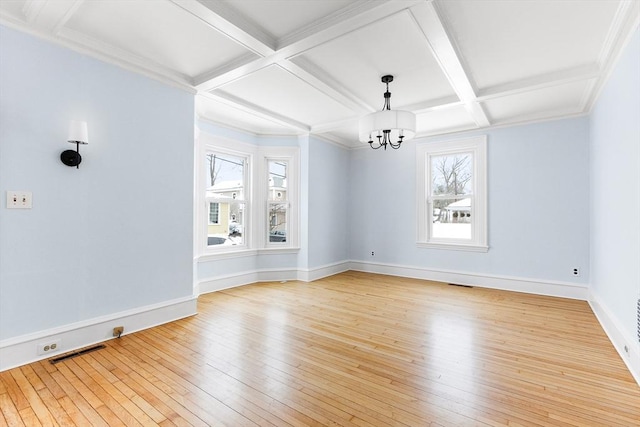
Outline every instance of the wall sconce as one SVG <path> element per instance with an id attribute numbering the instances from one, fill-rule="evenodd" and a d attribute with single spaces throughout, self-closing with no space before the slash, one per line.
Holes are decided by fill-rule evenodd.
<path id="1" fill-rule="evenodd" d="M 72 120 L 69 126 L 68 143 L 76 143 L 76 151 L 70 150 L 66 150 L 61 153 L 60 158 L 63 163 L 68 166 L 75 166 L 79 168 L 82 158 L 79 152 L 79 144 L 88 144 L 88 131 L 87 122 L 83 121 L 78 121 Z"/>

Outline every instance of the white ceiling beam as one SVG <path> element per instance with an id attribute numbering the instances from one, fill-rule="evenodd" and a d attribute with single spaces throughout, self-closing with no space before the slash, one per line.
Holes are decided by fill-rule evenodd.
<path id="1" fill-rule="evenodd" d="M 417 5 L 410 9 L 412 15 L 425 37 L 438 63 L 460 100 L 464 104 L 478 126 L 485 127 L 490 125 L 488 117 L 479 103 L 469 75 L 466 71 L 441 18 L 434 3 L 426 2 Z"/>
<path id="2" fill-rule="evenodd" d="M 273 122 L 280 125 L 295 129 L 304 133 L 310 133 L 310 126 L 281 115 L 272 111 L 248 102 L 243 99 L 222 91 L 217 91 L 214 93 L 202 93 L 200 95 L 214 100 L 239 110 Z"/>
<path id="3" fill-rule="evenodd" d="M 367 14 L 379 17 L 374 20 L 379 20 L 388 15 L 393 14 L 410 7 L 422 1 L 433 1 L 431 0 L 408 0 L 410 1 L 389 0 L 381 2 L 380 0 L 352 0 L 348 5 L 328 16 L 322 18 L 285 36 L 278 40 L 278 50 L 283 48 L 308 39 L 318 34 L 327 29 L 337 28 L 340 24 L 344 23 L 349 27 L 354 28 L 358 28 L 362 26 L 362 19 L 368 20 Z"/>
<path id="4" fill-rule="evenodd" d="M 222 1 L 202 0 L 169 0 L 209 25 L 227 37 L 233 40 L 258 55 L 263 57 L 273 54 L 275 50 L 275 41 L 256 26 L 244 19 L 227 6 Z"/>
<path id="5" fill-rule="evenodd" d="M 267 56 L 246 65 L 216 76 L 210 74 L 210 80 L 196 82 L 197 90 L 210 91 L 272 64 L 282 64 L 294 57 L 310 49 L 328 42 L 384 18 L 392 14 L 397 13 L 417 4 L 424 2 L 424 0 L 391 0 L 383 3 L 377 2 L 371 2 L 371 6 L 356 16 L 347 15 L 335 17 L 333 21 L 327 23 L 327 26 L 319 29 L 314 26 L 315 32 L 308 34 L 303 38 L 291 43 Z M 181 5 L 185 3 L 192 5 L 197 0 L 170 0 Z"/>
<path id="6" fill-rule="evenodd" d="M 318 28 L 314 27 L 314 32 L 309 32 L 305 34 L 304 38 L 300 38 L 278 49 L 279 56 L 289 59 L 303 53 L 308 50 L 316 47 L 372 24 L 380 20 L 419 4 L 430 2 L 431 0 L 390 0 L 384 3 L 376 1 L 372 1 L 370 6 L 357 15 L 353 16 L 341 16 L 333 20 L 326 23 L 324 27 Z"/>
<path id="7" fill-rule="evenodd" d="M 213 71 L 210 71 L 200 76 L 201 80 L 194 81 L 194 85 L 197 90 L 207 92 L 212 91 L 236 80 L 274 64 L 276 61 L 273 55 L 268 57 L 262 58 L 246 63 L 246 64 L 232 69 L 219 75 L 213 75 Z"/>
<path id="8" fill-rule="evenodd" d="M 222 75 L 229 73 L 238 68 L 250 65 L 256 58 L 255 54 L 251 52 L 246 52 L 246 53 L 230 61 L 226 62 L 221 66 L 217 68 L 209 70 L 193 78 L 193 85 L 201 90 L 206 90 L 206 88 L 198 86 L 205 85 L 209 82 L 213 82 L 216 77 Z"/>
<path id="9" fill-rule="evenodd" d="M 637 29 L 640 25 L 640 2 L 633 0 L 624 0 L 619 5 L 605 42 L 599 56 L 599 61 L 601 72 L 596 82 L 593 86 L 588 97 L 583 101 L 585 113 L 591 111 L 599 95 L 612 72 L 617 61 L 623 50 L 634 33 L 633 29 Z"/>

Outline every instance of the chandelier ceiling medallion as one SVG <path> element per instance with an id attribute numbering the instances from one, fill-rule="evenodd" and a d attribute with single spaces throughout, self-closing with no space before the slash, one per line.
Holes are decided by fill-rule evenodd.
<path id="1" fill-rule="evenodd" d="M 360 119 L 359 128 L 359 141 L 368 143 L 372 149 L 378 149 L 382 147 L 386 150 L 388 145 L 397 150 L 401 145 L 401 143 L 414 137 L 416 126 L 416 118 L 414 113 L 407 111 L 395 110 L 391 110 L 390 102 L 391 94 L 389 91 L 389 83 L 393 81 L 393 75 L 386 75 L 381 78 L 382 83 L 386 84 L 386 91 L 384 94 L 384 105 L 382 111 L 372 113 Z"/>

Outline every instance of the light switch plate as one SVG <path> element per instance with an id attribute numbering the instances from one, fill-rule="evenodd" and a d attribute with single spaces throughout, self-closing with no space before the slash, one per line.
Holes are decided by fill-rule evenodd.
<path id="1" fill-rule="evenodd" d="M 7 209 L 32 209 L 32 192 L 26 191 L 7 191 Z"/>

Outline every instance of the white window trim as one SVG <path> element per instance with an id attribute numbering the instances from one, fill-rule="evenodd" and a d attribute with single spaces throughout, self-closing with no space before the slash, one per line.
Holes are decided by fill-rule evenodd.
<path id="1" fill-rule="evenodd" d="M 429 248 L 481 252 L 487 252 L 489 248 L 487 242 L 487 197 L 486 135 L 467 138 L 433 143 L 416 144 L 416 159 L 417 191 L 416 195 L 417 215 L 417 246 L 421 248 Z M 472 202 L 473 235 L 470 240 L 448 239 L 435 239 L 430 236 L 433 211 L 431 207 L 431 181 L 430 177 L 431 157 L 459 153 L 469 153 L 473 153 L 473 175 Z"/>
<path id="2" fill-rule="evenodd" d="M 259 221 L 261 221 L 259 228 L 262 232 L 258 243 L 261 251 L 272 253 L 286 253 L 299 250 L 300 223 L 299 218 L 299 147 L 261 147 L 259 153 L 262 160 L 262 167 L 258 172 L 261 177 L 259 181 L 259 199 L 262 207 Z M 268 161 L 280 161 L 287 162 L 287 199 L 280 201 L 269 201 L 268 179 L 269 175 Z M 269 226 L 268 221 L 270 203 L 288 204 L 287 221 L 287 242 L 269 242 L 268 233 Z"/>
<path id="3" fill-rule="evenodd" d="M 196 199 L 197 203 L 196 216 L 196 222 L 198 257 L 209 257 L 213 258 L 225 254 L 233 254 L 251 251 L 254 246 L 255 235 L 251 226 L 255 209 L 252 202 L 252 184 L 253 180 L 252 169 L 256 149 L 251 145 L 222 138 L 207 135 L 201 133 L 199 137 L 199 144 L 196 161 Z M 245 217 L 242 225 L 245 230 L 243 244 L 230 246 L 223 245 L 209 246 L 207 242 L 208 211 L 208 202 L 222 202 L 214 198 L 207 198 L 204 191 L 206 187 L 206 174 L 204 168 L 204 160 L 206 153 L 211 151 L 246 158 L 246 162 L 244 174 L 244 199 L 233 201 L 245 204 Z"/>

